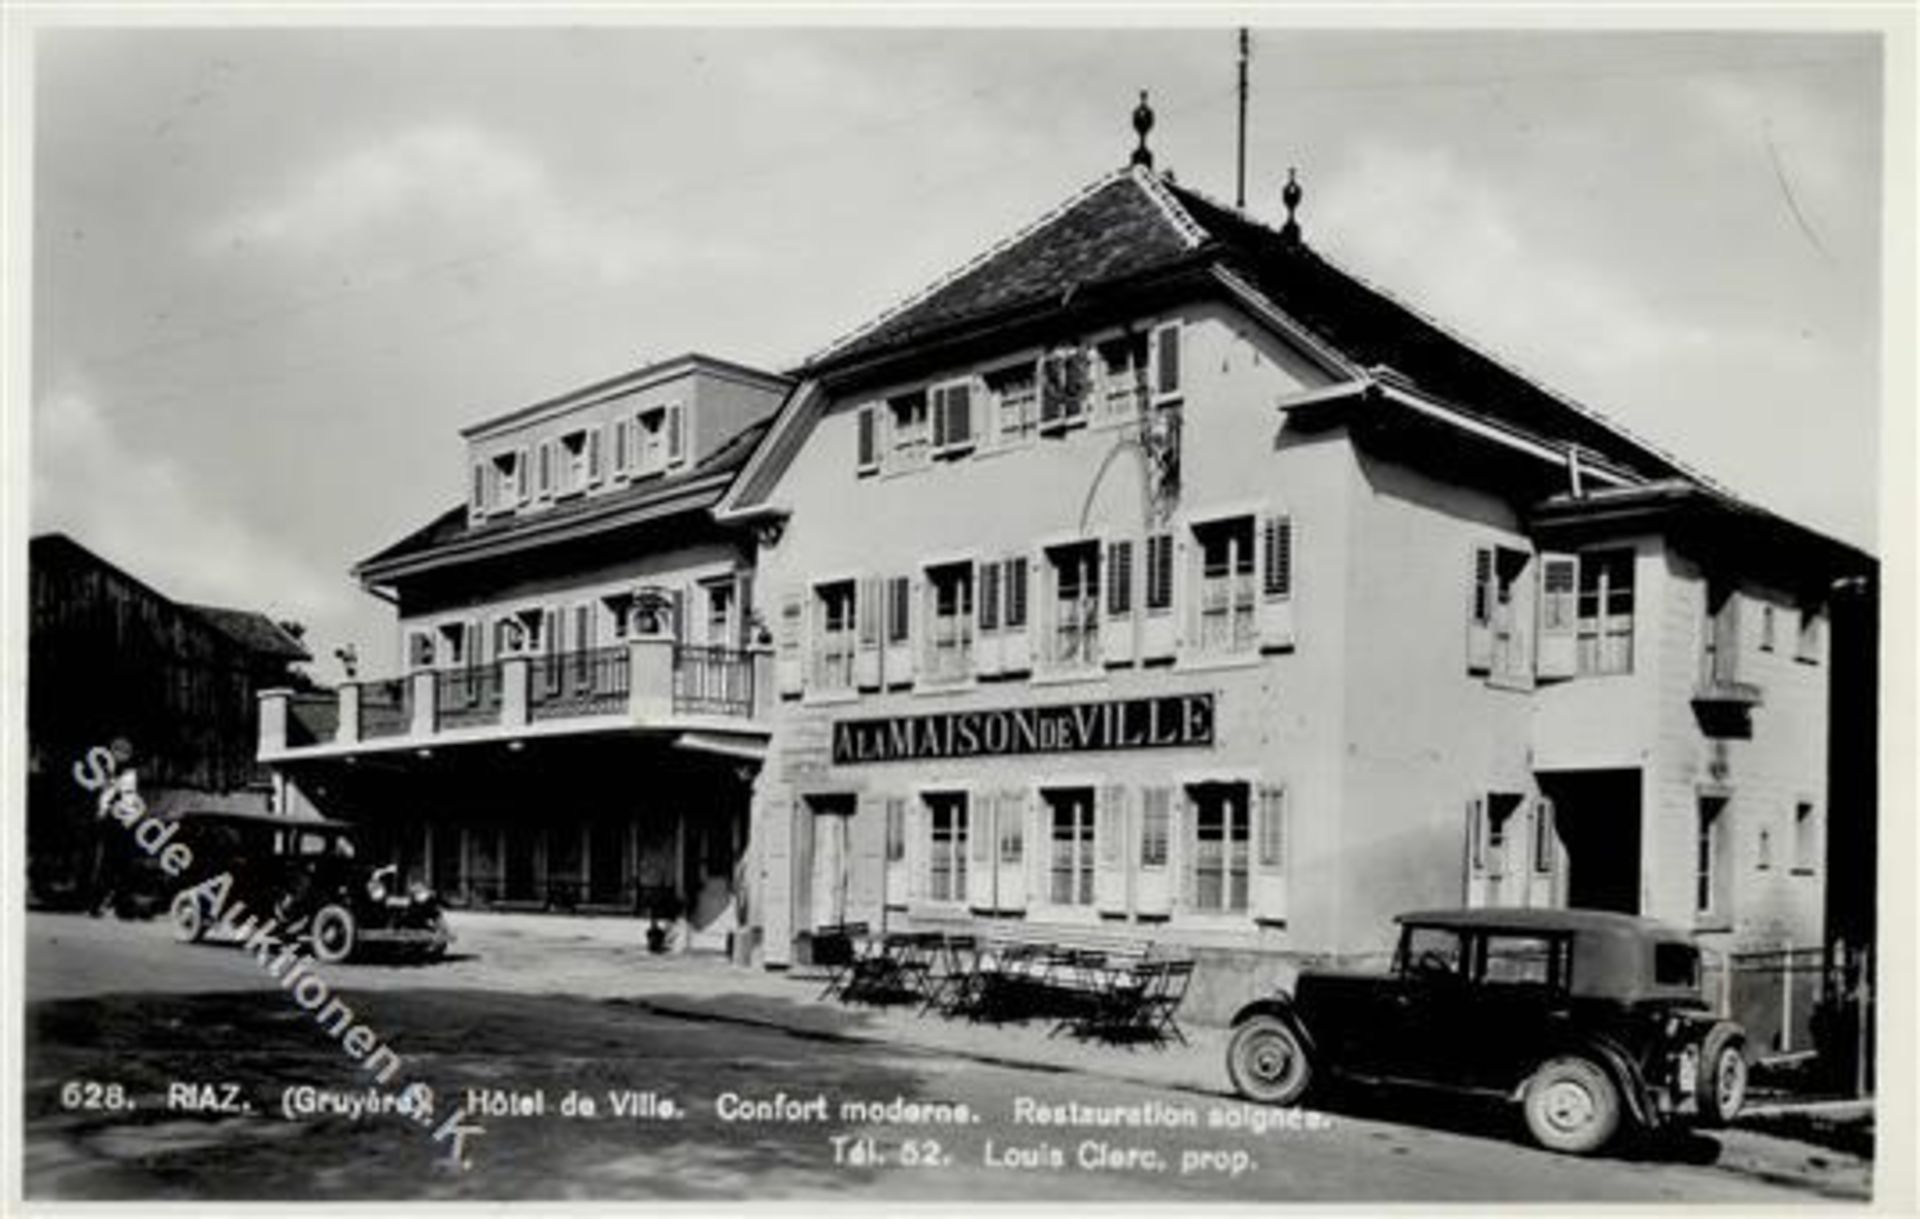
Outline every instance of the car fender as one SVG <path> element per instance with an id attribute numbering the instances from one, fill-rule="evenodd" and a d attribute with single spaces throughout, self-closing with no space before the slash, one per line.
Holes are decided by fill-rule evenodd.
<path id="1" fill-rule="evenodd" d="M 1511 1099 L 1517 1102 L 1524 1101 L 1526 1090 L 1538 1068 L 1550 1059 L 1568 1055 L 1576 1055 L 1593 1059 L 1605 1069 L 1621 1092 L 1629 1114 L 1639 1126 L 1650 1127 L 1658 1123 L 1658 1111 L 1641 1072 L 1631 1056 L 1616 1042 L 1604 1036 L 1574 1034 L 1573 1030 L 1563 1030 L 1549 1042 L 1544 1054 L 1525 1075 L 1513 1091 Z"/>
<path id="2" fill-rule="evenodd" d="M 1309 1053 L 1317 1051 L 1316 1041 L 1309 1026 L 1290 997 L 1284 994 L 1276 994 L 1245 1004 L 1234 1013 L 1230 1026 L 1235 1028 L 1257 1016 L 1272 1016 L 1287 1022 L 1301 1037 Z"/>

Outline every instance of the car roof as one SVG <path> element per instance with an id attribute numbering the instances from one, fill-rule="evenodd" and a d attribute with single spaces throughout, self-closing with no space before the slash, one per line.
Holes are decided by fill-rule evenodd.
<path id="1" fill-rule="evenodd" d="M 1603 910 L 1526 907 L 1478 907 L 1426 910 L 1400 914 L 1395 920 L 1402 924 L 1433 925 L 1466 928 L 1498 928 L 1541 931 L 1579 931 L 1635 934 L 1687 939 L 1687 933 L 1669 924 L 1650 918 Z"/>
<path id="2" fill-rule="evenodd" d="M 254 812 L 185 808 L 172 813 L 173 818 L 181 822 L 222 823 L 239 826 L 324 832 L 349 830 L 353 828 L 352 823 L 322 818 L 301 818 Z"/>

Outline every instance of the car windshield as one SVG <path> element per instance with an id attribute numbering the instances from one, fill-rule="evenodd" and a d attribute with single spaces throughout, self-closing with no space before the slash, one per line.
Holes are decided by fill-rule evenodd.
<path id="1" fill-rule="evenodd" d="M 1656 943 L 1654 950 L 1654 967 L 1655 981 L 1657 985 L 1698 988 L 1700 976 L 1699 952 L 1694 946 L 1675 942 Z"/>

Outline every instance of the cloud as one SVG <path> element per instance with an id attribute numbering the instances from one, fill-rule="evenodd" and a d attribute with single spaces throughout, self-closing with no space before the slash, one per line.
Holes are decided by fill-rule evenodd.
<path id="1" fill-rule="evenodd" d="M 35 531 L 60 530 L 179 601 L 225 604 L 304 619 L 343 614 L 351 609 L 341 580 L 303 563 L 288 545 L 257 532 L 244 520 L 209 504 L 185 469 L 170 458 L 129 445 L 114 430 L 97 404 L 84 393 L 65 389 L 42 398 L 32 417 L 32 520 Z"/>
<path id="2" fill-rule="evenodd" d="M 259 249 L 326 263 L 390 255 L 410 265 L 514 255 L 569 273 L 586 273 L 608 283 L 624 283 L 662 267 L 741 259 L 742 249 L 723 242 L 690 243 L 648 223 L 641 210 L 584 191 L 570 196 L 540 160 L 493 133 L 465 124 L 444 122 L 411 126 L 325 162 L 300 175 L 272 197 L 227 214 L 199 234 L 194 246 L 204 256 Z"/>
<path id="3" fill-rule="evenodd" d="M 1487 176 L 1470 173 L 1446 148 L 1407 149 L 1374 142 L 1362 145 L 1351 163 L 1327 179 L 1311 207 L 1309 239 L 1347 265 L 1392 290 L 1454 332 L 1536 371 L 1569 364 L 1585 375 L 1617 374 L 1623 366 L 1646 366 L 1701 347 L 1710 337 L 1701 327 L 1661 313 L 1634 286 L 1606 264 L 1529 241 L 1522 200 L 1501 191 Z"/>

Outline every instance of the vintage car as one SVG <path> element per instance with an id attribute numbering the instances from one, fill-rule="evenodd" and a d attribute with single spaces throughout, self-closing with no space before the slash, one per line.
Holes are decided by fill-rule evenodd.
<path id="1" fill-rule="evenodd" d="M 1628 1131 L 1652 1131 L 1680 1122 L 1721 1125 L 1737 1113 L 1746 1090 L 1745 1034 L 1738 1024 L 1716 1017 L 1703 998 L 1699 950 L 1686 934 L 1656 921 L 1603 911 L 1486 908 L 1402 914 L 1398 947 L 1389 973 L 1365 974 L 1312 969 L 1300 973 L 1293 991 L 1250 1002 L 1235 1015 L 1227 1056 L 1232 1084 L 1247 1099 L 1293 1105 L 1330 1080 L 1413 1085 L 1502 1097 L 1519 1102 L 1529 1134 L 1545 1148 L 1576 1154 L 1593 1153 Z"/>
<path id="2" fill-rule="evenodd" d="M 332 820 L 298 820 L 261 814 L 186 810 L 176 815 L 181 827 L 176 838 L 193 849 L 193 875 L 169 896 L 176 938 L 189 943 L 224 932 L 226 923 L 246 923 L 246 913 L 222 920 L 220 913 L 244 902 L 245 911 L 263 919 L 270 916 L 295 937 L 304 935 L 316 959 L 334 963 L 378 948 L 431 958 L 443 955 L 452 938 L 436 895 L 423 884 L 402 885 L 397 868 L 358 860 L 350 825 Z M 203 882 L 224 872 L 233 878 L 231 887 L 217 896 Z"/>

